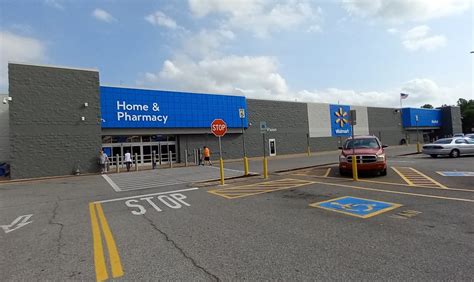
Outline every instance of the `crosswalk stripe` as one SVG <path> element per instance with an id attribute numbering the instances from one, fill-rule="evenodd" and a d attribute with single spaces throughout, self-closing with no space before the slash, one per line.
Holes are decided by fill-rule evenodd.
<path id="1" fill-rule="evenodd" d="M 431 188 L 448 188 L 430 177 L 411 167 L 392 167 L 392 168 L 408 185 L 413 186 L 421 186 Z"/>
<path id="2" fill-rule="evenodd" d="M 217 189 L 208 191 L 209 193 L 217 195 L 224 197 L 228 199 L 232 199 L 239 198 L 247 196 L 255 195 L 286 189 L 293 188 L 314 183 L 313 181 L 309 181 L 296 179 L 281 179 L 283 180 L 278 180 L 260 183 L 257 183 L 221 189 Z"/>

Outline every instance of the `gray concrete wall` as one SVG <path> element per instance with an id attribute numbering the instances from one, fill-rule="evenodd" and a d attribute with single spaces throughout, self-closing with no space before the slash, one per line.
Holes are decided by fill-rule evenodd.
<path id="1" fill-rule="evenodd" d="M 96 71 L 16 64 L 9 64 L 9 93 L 13 100 L 10 104 L 10 115 L 11 175 L 12 179 L 62 175 L 68 175 L 73 173 L 79 164 L 81 172 L 96 172 L 98 168 L 97 161 L 98 151 L 101 147 L 100 106 L 99 93 L 99 73 Z M 83 106 L 86 101 L 89 107 Z M 81 117 L 85 117 L 85 121 L 81 121 Z"/>
<path id="2" fill-rule="evenodd" d="M 370 135 L 374 135 L 381 139 L 382 143 L 388 145 L 399 145 L 401 140 L 406 138 L 404 130 L 402 126 L 401 114 L 398 110 L 391 108 L 382 108 L 368 107 L 367 110 L 368 115 L 369 133 Z"/>
<path id="3" fill-rule="evenodd" d="M 456 133 L 462 133 L 462 127 L 460 107 L 448 106 L 450 107 L 445 107 L 441 108 L 442 116 L 442 126 L 440 129 L 440 137 L 444 137 L 451 136 Z"/>
<path id="4" fill-rule="evenodd" d="M 247 114 L 249 121 L 249 127 L 245 132 L 245 139 L 247 156 L 251 157 L 263 155 L 263 139 L 259 127 L 260 121 L 266 121 L 268 127 L 277 129 L 277 132 L 270 132 L 266 134 L 266 140 L 265 144 L 268 156 L 268 139 L 273 138 L 276 142 L 277 155 L 286 154 L 305 153 L 307 146 L 308 122 L 307 109 L 307 105 L 303 103 L 272 101 L 247 99 Z M 205 145 L 209 147 L 212 152 L 214 157 L 218 159 L 218 138 L 210 134 L 205 135 L 181 135 L 179 139 L 180 154 L 182 157 L 186 146 L 190 151 L 194 148 L 201 148 Z M 241 158 L 243 154 L 242 138 L 241 134 L 227 134 L 222 138 L 223 156 L 226 159 Z"/>
<path id="5" fill-rule="evenodd" d="M 0 102 L 0 163 L 4 162 L 8 162 L 10 158 L 9 154 L 10 150 L 9 133 L 9 107 L 7 102 L 7 104 L 3 104 L 3 102 Z M 4 94 L 0 94 L 0 101 L 4 101 L 2 100 L 8 96 L 8 95 Z"/>

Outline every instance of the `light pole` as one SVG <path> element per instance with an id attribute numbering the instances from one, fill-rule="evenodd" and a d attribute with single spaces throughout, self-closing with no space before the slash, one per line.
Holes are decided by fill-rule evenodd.
<path id="1" fill-rule="evenodd" d="M 415 115 L 416 126 L 417 140 L 417 152 L 420 153 L 420 147 L 419 138 L 419 134 L 418 123 L 419 119 L 418 115 Z"/>
<path id="2" fill-rule="evenodd" d="M 239 109 L 239 117 L 241 120 L 242 139 L 243 148 L 243 152 L 244 158 L 243 156 L 244 166 L 244 175 L 246 175 L 246 177 L 249 173 L 249 168 L 248 159 L 246 154 L 245 137 L 244 121 L 245 117 L 245 109 Z"/>

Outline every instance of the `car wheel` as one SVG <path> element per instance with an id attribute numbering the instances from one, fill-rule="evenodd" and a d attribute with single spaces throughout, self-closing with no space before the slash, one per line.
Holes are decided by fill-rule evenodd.
<path id="1" fill-rule="evenodd" d="M 381 171 L 380 174 L 382 176 L 386 176 L 387 174 L 387 169 L 385 169 Z"/>
<path id="2" fill-rule="evenodd" d="M 455 158 L 459 157 L 460 153 L 459 150 L 455 149 L 451 151 L 450 156 L 450 157 Z"/>
<path id="3" fill-rule="evenodd" d="M 433 158 L 437 158 L 439 156 L 435 154 L 434 154 L 429 155 Z"/>
<path id="4" fill-rule="evenodd" d="M 340 169 L 339 168 L 339 172 L 340 176 L 346 176 L 347 174 L 344 170 Z"/>

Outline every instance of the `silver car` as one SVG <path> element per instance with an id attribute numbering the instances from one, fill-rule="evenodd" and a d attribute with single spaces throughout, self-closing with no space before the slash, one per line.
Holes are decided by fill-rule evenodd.
<path id="1" fill-rule="evenodd" d="M 427 144 L 423 146 L 422 153 L 429 155 L 434 158 L 438 157 L 438 155 L 448 155 L 454 158 L 458 157 L 461 155 L 470 154 L 474 154 L 474 139 L 466 138 L 443 138 L 445 139 L 440 139 L 431 144 Z"/>

